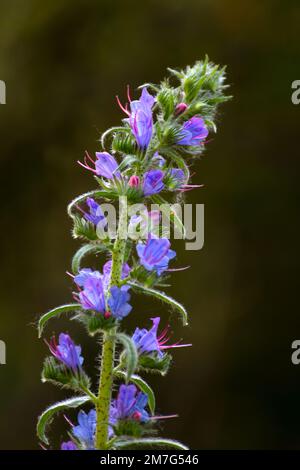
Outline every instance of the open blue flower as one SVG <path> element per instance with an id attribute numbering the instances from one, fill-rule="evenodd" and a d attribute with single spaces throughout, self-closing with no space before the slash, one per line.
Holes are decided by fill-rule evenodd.
<path id="1" fill-rule="evenodd" d="M 104 313 L 106 309 L 105 298 L 105 289 L 103 284 L 103 280 L 104 276 L 98 271 L 94 271 L 88 268 L 86 268 L 79 271 L 78 275 L 74 276 L 74 282 L 83 289 L 77 294 L 74 295 L 78 298 L 82 306 L 86 310 L 94 310 L 100 313 Z"/>
<path id="2" fill-rule="evenodd" d="M 62 442 L 61 446 L 61 450 L 78 450 L 77 446 L 76 445 L 73 441 L 69 440 L 71 441 Z"/>
<path id="3" fill-rule="evenodd" d="M 208 134 L 208 130 L 205 124 L 203 119 L 198 117 L 193 117 L 187 121 L 183 124 L 177 144 L 187 146 L 197 146 L 201 144 Z"/>
<path id="4" fill-rule="evenodd" d="M 75 276 L 74 281 L 78 286 L 83 288 L 79 293 L 75 295 L 79 300 L 83 308 L 87 310 L 94 310 L 104 315 L 108 319 L 111 315 L 116 319 L 120 320 L 129 314 L 132 308 L 132 306 L 128 303 L 130 299 L 130 295 L 128 292 L 130 286 L 126 284 L 120 288 L 116 286 L 113 286 L 108 290 L 110 280 L 111 266 L 111 261 L 108 261 L 103 268 L 103 275 L 98 271 L 93 271 L 90 269 L 82 269 L 77 276 Z M 130 271 L 130 267 L 125 263 L 122 269 L 122 278 L 127 277 Z M 106 290 L 107 292 L 107 305 L 110 311 L 107 311 L 106 304 Z"/>
<path id="5" fill-rule="evenodd" d="M 134 333 L 132 339 L 135 344 L 139 354 L 149 354 L 154 352 L 158 353 L 159 357 L 163 357 L 164 350 L 174 348 L 178 348 L 191 346 L 191 344 L 181 344 L 180 340 L 178 343 L 171 344 L 167 344 L 170 338 L 170 331 L 168 325 L 158 336 L 158 328 L 160 321 L 160 317 L 154 317 L 156 318 L 151 318 L 153 326 L 148 331 L 146 328 L 140 329 L 141 328 L 136 328 Z"/>
<path id="6" fill-rule="evenodd" d="M 164 189 L 164 185 L 163 180 L 165 175 L 163 171 L 159 169 L 150 170 L 144 174 L 143 185 L 143 192 L 145 196 L 149 196 L 160 192 Z"/>
<path id="7" fill-rule="evenodd" d="M 87 414 L 82 410 L 79 411 L 78 416 L 78 425 L 73 427 L 72 430 L 73 435 L 77 438 L 84 447 L 88 449 L 94 449 L 94 443 L 96 428 L 96 413 L 95 409 L 91 409 Z"/>
<path id="8" fill-rule="evenodd" d="M 120 178 L 120 172 L 116 169 L 118 168 L 118 164 L 114 157 L 110 154 L 107 152 L 96 152 L 96 160 L 95 164 L 96 174 L 99 176 L 106 177 L 104 178 L 112 179 L 113 177 Z"/>
<path id="9" fill-rule="evenodd" d="M 78 371 L 81 367 L 84 360 L 81 354 L 81 346 L 76 345 L 68 334 L 61 333 L 59 336 L 59 341 L 57 345 L 55 337 L 52 337 L 50 342 L 48 346 L 53 356 L 69 368 L 74 372 Z"/>
<path id="10" fill-rule="evenodd" d="M 130 299 L 130 295 L 128 292 L 128 286 L 123 286 L 120 288 L 116 286 L 112 286 L 110 290 L 111 295 L 108 300 L 108 305 L 113 317 L 120 320 L 128 315 L 132 309 L 132 306 L 128 303 Z"/>
<path id="11" fill-rule="evenodd" d="M 151 235 L 147 240 L 146 244 L 139 242 L 136 247 L 140 262 L 144 266 L 146 270 L 151 271 L 155 271 L 159 277 L 168 267 L 168 262 L 176 256 L 176 252 L 170 249 L 170 241 L 166 238 L 155 238 Z"/>
<path id="12" fill-rule="evenodd" d="M 155 100 L 153 96 L 149 94 L 146 88 L 143 89 L 141 96 L 139 100 L 135 100 L 130 102 L 130 106 L 131 112 L 127 120 L 129 123 L 130 127 L 139 147 L 143 149 L 147 148 L 150 142 L 152 136 L 153 128 L 152 106 L 153 106 Z"/>
<path id="13" fill-rule="evenodd" d="M 100 223 L 103 228 L 107 225 L 107 221 L 104 215 L 100 205 L 92 198 L 87 198 L 86 202 L 89 209 L 89 213 L 84 212 L 84 218 L 96 226 Z"/>
<path id="14" fill-rule="evenodd" d="M 119 391 L 118 395 L 116 399 L 112 401 L 110 412 L 110 424 L 113 426 L 117 424 L 118 420 L 122 420 L 131 419 L 141 422 L 146 422 L 150 419 L 148 412 L 144 409 L 147 405 L 148 401 L 147 395 L 143 393 L 138 391 L 135 385 L 121 385 Z"/>

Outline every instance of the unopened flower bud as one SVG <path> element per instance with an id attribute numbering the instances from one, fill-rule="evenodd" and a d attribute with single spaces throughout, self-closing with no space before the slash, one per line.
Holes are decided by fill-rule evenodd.
<path id="1" fill-rule="evenodd" d="M 186 104 L 182 102 L 178 104 L 177 105 L 175 109 L 175 116 L 178 116 L 185 112 L 187 108 L 187 104 Z"/>
<path id="2" fill-rule="evenodd" d="M 134 175 L 132 175 L 129 180 L 129 185 L 130 187 L 134 187 L 137 188 L 139 186 L 140 182 L 140 178 L 138 176 Z"/>
<path id="3" fill-rule="evenodd" d="M 142 415 L 139 411 L 135 411 L 132 416 L 133 419 L 137 421 L 141 421 L 140 420 L 142 416 Z"/>
<path id="4" fill-rule="evenodd" d="M 109 319 L 111 316 L 111 312 L 107 311 L 104 313 L 104 318 L 107 319 Z"/>

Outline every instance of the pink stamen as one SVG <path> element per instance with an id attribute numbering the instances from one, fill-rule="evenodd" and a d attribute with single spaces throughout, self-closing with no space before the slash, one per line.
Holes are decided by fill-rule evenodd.
<path id="1" fill-rule="evenodd" d="M 63 416 L 67 423 L 72 427 L 74 427 L 74 425 L 68 417 L 64 414 Z"/>
<path id="2" fill-rule="evenodd" d="M 79 294 L 78 293 L 74 293 L 73 291 L 72 295 L 73 299 L 77 302 L 79 302 L 80 298 L 79 300 Z"/>
<path id="3" fill-rule="evenodd" d="M 68 271 L 66 271 L 66 274 L 72 278 L 74 279 L 75 276 L 71 273 Z"/>
<path id="4" fill-rule="evenodd" d="M 85 164 L 84 164 L 78 160 L 77 163 L 84 168 L 88 170 L 93 172 L 93 173 L 97 174 L 96 170 L 92 168 L 87 165 L 86 161 L 85 159 Z"/>
<path id="5" fill-rule="evenodd" d="M 116 99 L 118 104 L 122 111 L 129 116 L 130 116 L 130 114 L 127 107 L 127 103 L 125 107 L 122 104 L 119 99 L 118 95 L 117 94 Z"/>
<path id="6" fill-rule="evenodd" d="M 159 348 L 162 349 L 179 348 L 184 347 L 190 347 L 193 345 L 191 344 L 182 344 L 176 343 L 172 345 L 165 345 Z"/>
<path id="7" fill-rule="evenodd" d="M 130 104 L 132 100 L 131 101 L 130 91 L 130 87 L 131 86 L 127 85 L 127 97 Z"/>
<path id="8" fill-rule="evenodd" d="M 179 416 L 178 414 L 174 414 L 172 415 L 168 415 L 162 416 L 164 415 L 158 416 L 156 416 L 150 417 L 150 419 L 155 420 L 165 419 L 178 418 Z"/>
<path id="9" fill-rule="evenodd" d="M 190 268 L 190 266 L 184 266 L 186 267 L 176 268 L 172 268 L 165 270 L 168 272 L 173 272 L 182 271 L 186 270 Z"/>
<path id="10" fill-rule="evenodd" d="M 162 331 L 160 335 L 157 339 L 159 340 L 157 341 L 160 341 L 165 338 L 165 337 L 168 333 L 170 329 L 170 325 L 167 325 L 163 331 Z"/>
<path id="11" fill-rule="evenodd" d="M 95 163 L 96 162 L 92 159 L 87 150 L 85 151 L 85 155 L 94 165 Z"/>

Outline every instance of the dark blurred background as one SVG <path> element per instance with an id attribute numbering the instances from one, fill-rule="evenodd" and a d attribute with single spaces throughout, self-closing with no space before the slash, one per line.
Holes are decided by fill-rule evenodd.
<path id="1" fill-rule="evenodd" d="M 190 271 L 174 273 L 171 293 L 189 309 L 191 320 L 188 329 L 174 323 L 174 337 L 193 343 L 193 348 L 176 351 L 176 360 L 167 378 L 149 379 L 157 391 L 159 411 L 167 414 L 177 412 L 180 417 L 163 425 L 163 436 L 181 439 L 193 448 L 300 448 L 300 367 L 293 366 L 290 358 L 292 340 L 300 338 L 298 253 L 299 215 L 299 108 L 291 103 L 291 82 L 299 78 L 299 36 L 300 6 L 298 0 L 230 0 L 122 1 L 100 0 L 0 0 L 0 78 L 7 84 L 7 104 L 0 106 L 0 139 L 2 208 L 1 303 L 0 338 L 7 343 L 7 365 L 0 367 L 0 448 L 5 449 L 38 449 L 35 426 L 37 416 L 47 405 L 67 395 L 53 386 L 40 383 L 40 370 L 47 348 L 38 338 L 34 323 L 40 314 L 71 299 L 71 283 L 65 272 L 69 268 L 72 254 L 80 244 L 70 237 L 71 223 L 65 212 L 66 204 L 75 196 L 94 187 L 93 179 L 75 163 L 86 149 L 97 151 L 100 133 L 123 118 L 113 96 L 124 94 L 127 82 L 133 89 L 145 81 L 158 82 L 165 76 L 167 66 L 182 67 L 208 55 L 215 62 L 228 65 L 228 77 L 235 100 L 223 106 L 219 115 L 218 130 L 203 159 L 197 164 L 195 181 L 206 184 L 205 190 L 188 194 L 188 202 L 205 203 L 205 248 L 198 252 L 186 251 L 180 244 L 178 264 L 192 264 Z M 82 345 L 91 374 L 96 372 L 94 358 L 98 347 L 92 339 L 87 339 L 80 325 L 62 320 L 50 323 L 46 334 L 68 330 Z M 147 304 L 140 298 L 135 301 L 135 317 L 128 320 L 128 327 L 137 322 L 144 327 L 153 313 L 169 318 L 160 304 Z M 56 444 L 66 436 L 66 425 L 61 417 L 55 420 L 50 434 Z"/>

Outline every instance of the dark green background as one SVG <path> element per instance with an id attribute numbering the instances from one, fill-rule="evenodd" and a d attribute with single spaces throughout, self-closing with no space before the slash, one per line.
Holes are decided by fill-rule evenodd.
<path id="1" fill-rule="evenodd" d="M 163 435 L 181 439 L 193 448 L 300 448 L 300 367 L 291 365 L 291 342 L 300 337 L 298 253 L 299 215 L 299 108 L 291 103 L 291 82 L 299 78 L 299 35 L 300 7 L 298 1 L 258 0 L 159 0 L 155 1 L 45 0 L 0 0 L 0 78 L 7 83 L 7 105 L 0 106 L 1 208 L 1 312 L 0 337 L 7 343 L 7 365 L 0 367 L 0 449 L 38 448 L 35 432 L 36 417 L 47 405 L 67 395 L 51 386 L 40 384 L 40 368 L 47 349 L 37 338 L 34 323 L 40 314 L 57 305 L 71 301 L 71 284 L 64 272 L 69 268 L 72 254 L 79 245 L 70 236 L 71 225 L 64 209 L 71 198 L 93 187 L 94 181 L 76 163 L 86 149 L 97 151 L 100 133 L 123 118 L 113 96 L 124 93 L 127 82 L 134 88 L 146 81 L 157 82 L 163 77 L 167 66 L 182 67 L 208 54 L 213 61 L 228 65 L 228 77 L 235 100 L 224 105 L 219 116 L 218 131 L 201 162 L 197 163 L 195 181 L 205 183 L 206 189 L 188 194 L 188 201 L 205 203 L 205 248 L 199 252 L 184 251 L 183 244 L 179 248 L 178 265 L 192 264 L 190 271 L 174 274 L 171 293 L 189 309 L 191 320 L 187 329 L 174 325 L 174 337 L 193 342 L 194 347 L 176 352 L 176 360 L 167 378 L 151 380 L 157 391 L 159 412 L 178 413 L 180 417 L 163 425 Z M 63 321 L 51 323 L 46 334 L 68 329 L 82 345 L 91 374 L 95 372 L 94 356 L 98 348 L 91 339 L 86 338 L 80 325 Z M 169 319 L 161 305 L 146 303 L 140 297 L 126 326 L 145 325 L 153 313 Z M 64 420 L 59 417 L 54 423 L 51 434 L 56 444 L 66 436 Z"/>

